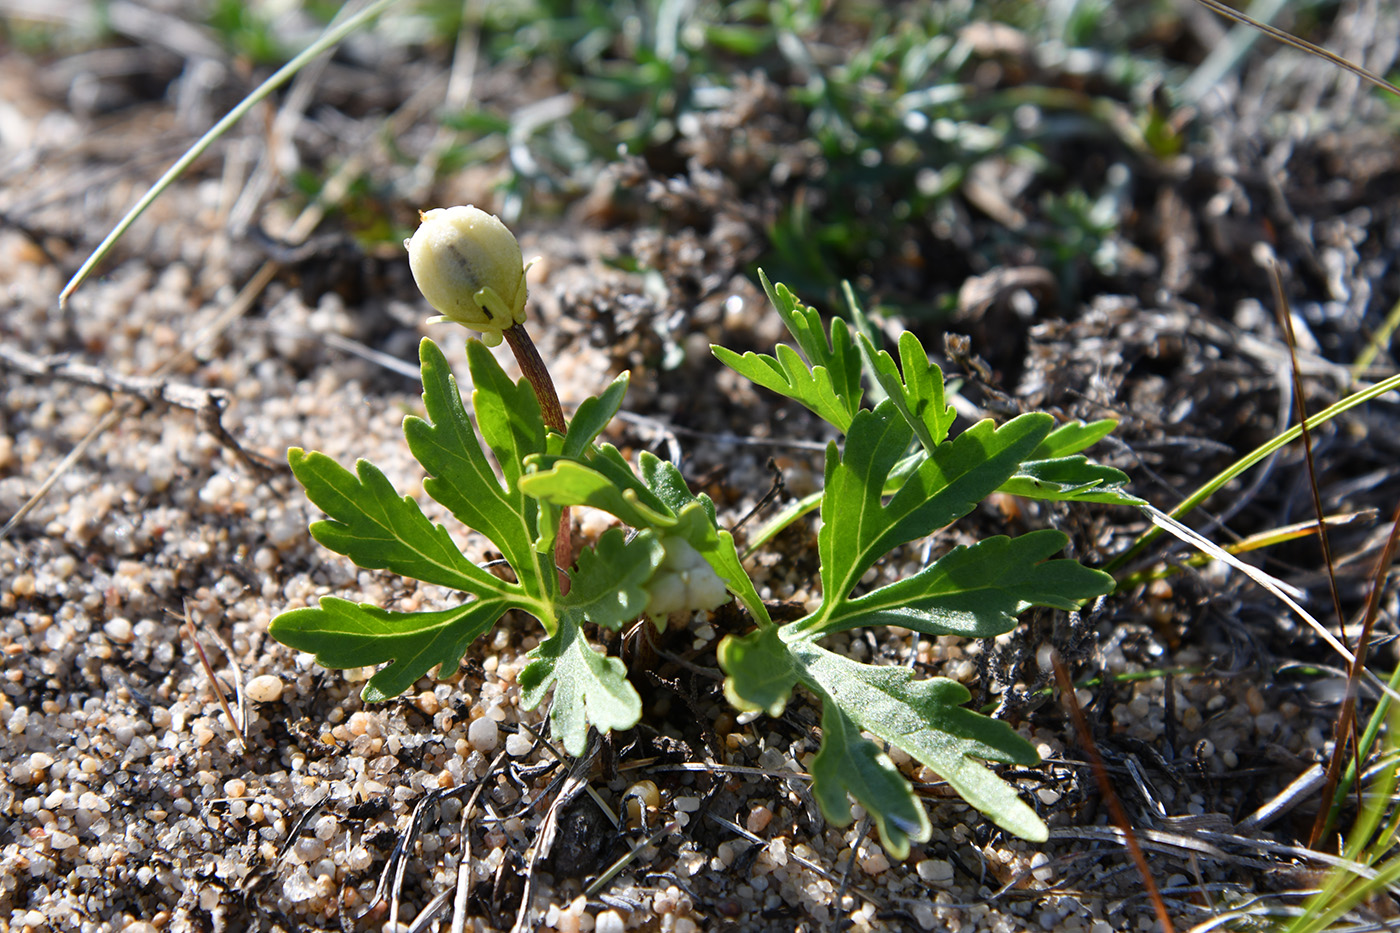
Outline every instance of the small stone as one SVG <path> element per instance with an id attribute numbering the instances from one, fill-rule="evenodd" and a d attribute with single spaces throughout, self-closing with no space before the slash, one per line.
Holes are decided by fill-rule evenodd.
<path id="1" fill-rule="evenodd" d="M 919 862 L 916 867 L 916 871 L 922 881 L 929 884 L 945 884 L 951 881 L 954 876 L 953 867 L 949 861 L 941 859 L 926 859 Z"/>
<path id="2" fill-rule="evenodd" d="M 112 641 L 123 644 L 130 643 L 134 637 L 134 632 L 132 624 L 127 618 L 117 617 L 110 620 L 103 625 L 103 631 Z"/>
<path id="3" fill-rule="evenodd" d="M 863 871 L 870 875 L 876 875 L 882 873 L 890 868 L 890 864 L 882 849 L 875 849 L 859 860 Z"/>
<path id="4" fill-rule="evenodd" d="M 745 822 L 746 828 L 749 832 L 757 834 L 763 832 L 772 820 L 773 812 L 766 806 L 759 805 L 753 808 L 749 813 Z"/>
<path id="5" fill-rule="evenodd" d="M 57 850 L 63 850 L 71 848 L 78 844 L 78 839 L 73 835 L 66 832 L 56 830 L 50 835 L 49 840 L 52 847 Z"/>
<path id="6" fill-rule="evenodd" d="M 512 757 L 520 757 L 529 753 L 534 745 L 530 736 L 521 730 L 508 735 L 506 739 L 506 751 Z"/>
<path id="7" fill-rule="evenodd" d="M 482 716 L 472 722 L 468 729 L 468 740 L 473 748 L 484 753 L 494 751 L 499 743 L 499 728 L 494 720 L 487 716 Z"/>
<path id="8" fill-rule="evenodd" d="M 595 933 L 625 933 L 626 923 L 620 914 L 613 910 L 608 910 L 597 915 L 594 927 Z"/>
<path id="9" fill-rule="evenodd" d="M 269 703 L 278 701 L 281 697 L 284 689 L 283 681 L 277 676 L 270 674 L 263 674 L 253 678 L 245 684 L 244 691 L 250 701 L 258 703 Z"/>

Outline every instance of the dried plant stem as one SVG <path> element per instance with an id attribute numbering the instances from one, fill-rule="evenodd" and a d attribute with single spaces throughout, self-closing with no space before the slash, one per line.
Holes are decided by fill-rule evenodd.
<path id="1" fill-rule="evenodd" d="M 1139 872 L 1163 933 L 1174 933 L 1174 927 L 1154 880 L 1146 858 L 1134 832 L 1132 825 L 1114 789 L 1111 779 L 1095 744 L 1092 732 L 1077 699 L 1069 672 L 1058 652 L 1052 649 L 1051 656 L 1055 679 L 1059 688 L 1063 705 L 1069 713 L 1084 752 L 1089 761 L 1103 799 L 1109 808 L 1113 821 L 1122 832 L 1124 842 Z"/>
<path id="2" fill-rule="evenodd" d="M 543 420 L 548 429 L 562 435 L 566 433 L 566 426 L 560 402 L 552 379 L 532 340 L 522 324 L 515 324 L 503 331 L 504 339 L 514 354 L 522 373 L 529 382 L 539 403 Z M 570 511 L 568 506 L 561 508 L 559 526 L 555 548 L 555 563 L 559 569 L 561 586 L 567 593 L 568 583 L 564 570 L 572 564 L 571 522 Z"/>

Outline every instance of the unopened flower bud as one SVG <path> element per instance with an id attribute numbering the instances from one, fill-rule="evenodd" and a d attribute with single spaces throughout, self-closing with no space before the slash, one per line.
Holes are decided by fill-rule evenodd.
<path id="1" fill-rule="evenodd" d="M 429 322 L 453 321 L 483 332 L 483 342 L 492 347 L 501 343 L 503 330 L 524 322 L 527 291 L 522 253 L 516 238 L 497 217 L 470 205 L 420 212 L 421 224 L 411 239 L 406 241 L 412 273 L 421 292 L 439 315 Z"/>
<path id="2" fill-rule="evenodd" d="M 661 620 L 671 613 L 685 611 L 706 611 L 718 608 L 730 599 L 725 584 L 701 554 L 685 538 L 670 536 L 662 539 L 665 555 L 646 587 L 650 598 L 644 612 L 654 620 Z"/>

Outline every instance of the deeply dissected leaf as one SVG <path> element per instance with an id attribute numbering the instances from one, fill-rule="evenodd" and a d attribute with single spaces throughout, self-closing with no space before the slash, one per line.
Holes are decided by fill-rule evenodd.
<path id="1" fill-rule="evenodd" d="M 1070 559 L 1046 559 L 1063 549 L 1068 539 L 1059 531 L 1044 529 L 1013 538 L 997 536 L 949 552 L 918 573 L 841 604 L 814 633 L 824 634 L 857 626 L 896 625 L 933 635 L 953 634 L 968 637 L 991 637 L 1013 629 L 1018 614 L 1035 605 L 1074 610 L 1084 601 L 1113 591 L 1114 578 Z"/>
<path id="2" fill-rule="evenodd" d="M 825 366 L 809 367 L 792 347 L 780 343 L 775 349 L 776 357 L 749 351 L 741 355 L 722 346 L 712 346 L 712 353 L 724 364 L 756 384 L 800 403 L 842 432 L 848 427 L 852 414 L 838 396 Z"/>
<path id="3" fill-rule="evenodd" d="M 722 346 L 712 346 L 712 352 L 720 361 L 757 384 L 799 402 L 844 433 L 859 407 L 862 394 L 860 382 L 860 360 L 846 323 L 838 318 L 831 321 L 829 342 L 817 310 L 804 307 L 781 283 L 774 287 L 760 270 L 760 277 L 767 294 L 802 351 L 802 355 L 782 343 L 775 348 L 775 357 L 746 351 L 742 356 Z"/>
<path id="4" fill-rule="evenodd" d="M 861 735 L 859 729 L 844 712 L 840 703 L 828 701 L 823 704 L 821 748 L 812 763 L 813 794 L 827 819 L 841 827 L 852 822 L 848 795 L 860 802 L 872 819 L 885 849 L 896 860 L 907 857 L 911 842 L 926 842 L 933 832 L 926 811 L 915 795 L 909 782 L 901 775 L 888 756 L 876 745 Z"/>
<path id="5" fill-rule="evenodd" d="M 865 361 L 867 370 L 881 387 L 919 439 L 924 450 L 930 453 L 945 439 L 956 416 L 954 408 L 946 402 L 942 369 L 930 362 L 922 345 L 912 332 L 905 331 L 899 339 L 900 367 L 896 367 L 888 351 L 877 350 L 868 338 L 861 334 L 858 340 L 860 352 Z"/>
<path id="6" fill-rule="evenodd" d="M 1026 839 L 1044 842 L 1048 833 L 1043 821 L 1018 796 L 1016 790 L 975 759 L 986 759 L 1033 766 L 1040 760 L 1033 747 L 1006 724 L 961 707 L 972 697 L 959 683 L 943 678 L 916 680 L 909 668 L 861 664 L 800 639 L 789 645 L 803 679 L 860 727 L 891 743 L 938 773 L 961 797 L 1004 829 Z M 834 799 L 836 791 L 826 787 L 815 793 L 819 802 Z M 849 793 L 870 792 L 871 784 L 844 787 Z M 898 799 L 886 798 L 896 815 L 904 812 Z M 844 780 L 847 771 L 832 769 L 828 779 Z M 831 750 L 834 756 L 854 754 L 849 746 Z M 883 841 L 897 855 L 898 836 Z M 829 819 L 838 819 L 842 812 L 830 813 L 823 807 Z M 849 731 L 843 730 L 836 740 L 849 739 Z"/>
<path id="7" fill-rule="evenodd" d="M 942 527 L 964 515 L 1011 476 L 1022 460 L 1050 432 L 1051 416 L 1039 413 L 1023 414 L 997 429 L 990 421 L 979 422 L 954 439 L 939 445 L 902 485 L 886 505 L 881 500 L 886 477 L 902 457 L 913 431 L 888 400 L 873 411 L 862 411 L 854 419 L 841 456 L 832 444 L 827 451 L 825 487 L 821 510 L 823 524 L 818 536 L 824 601 L 820 615 L 825 619 L 852 590 L 860 577 L 874 562 L 892 549 Z"/>
<path id="8" fill-rule="evenodd" d="M 488 538 L 511 564 L 523 586 L 536 594 L 553 585 L 556 578 L 551 562 L 537 553 L 532 545 L 537 534 L 535 501 L 523 495 L 512 481 L 504 488 L 485 456 L 444 356 L 433 342 L 425 339 L 419 347 L 424 385 L 423 397 L 429 420 L 411 417 L 405 419 L 404 432 L 413 456 L 432 476 L 423 483 L 429 495 L 450 510 L 459 521 Z M 544 428 L 540 420 L 537 433 L 522 426 L 517 415 L 497 411 L 485 418 L 483 428 L 489 427 L 492 443 L 504 450 L 543 446 Z M 475 376 L 484 384 L 510 383 L 485 347 L 471 355 L 481 372 Z M 534 416 L 538 420 L 538 406 L 531 397 Z"/>
<path id="9" fill-rule="evenodd" d="M 550 712 L 552 734 L 572 756 L 580 756 L 586 748 L 588 728 L 591 724 L 601 732 L 628 729 L 636 725 L 641 713 L 640 697 L 626 679 L 626 669 L 620 660 L 604 656 L 589 646 L 580 629 L 574 612 L 563 614 L 556 634 L 529 653 L 530 663 L 519 674 L 523 708 L 536 708 L 553 686 L 554 696 Z"/>
<path id="10" fill-rule="evenodd" d="M 385 569 L 424 581 L 480 595 L 506 591 L 510 586 L 467 560 L 443 526 L 431 522 L 411 498 L 399 496 L 382 472 L 366 460 L 358 461 L 354 475 L 324 454 L 293 448 L 288 453 L 288 463 L 310 499 L 331 518 L 311 525 L 312 536 L 325 547 L 349 558 L 365 569 Z"/>
<path id="11" fill-rule="evenodd" d="M 643 531 L 629 542 L 621 529 L 613 528 L 605 532 L 594 547 L 583 550 L 578 557 L 578 569 L 571 574 L 572 587 L 561 603 L 566 607 L 576 610 L 591 622 L 614 630 L 639 616 L 645 609 L 649 596 L 644 586 L 664 558 L 664 549 L 658 536 L 653 531 Z"/>
<path id="12" fill-rule="evenodd" d="M 473 600 L 453 609 L 422 612 L 393 612 L 332 597 L 322 597 L 319 606 L 287 611 L 274 618 L 269 628 L 270 634 L 279 641 L 298 650 L 313 653 L 321 666 L 338 669 L 394 662 L 374 675 L 361 693 L 366 702 L 379 702 L 400 695 L 437 665 L 446 673 L 454 672 L 469 643 L 490 629 L 512 603 L 502 597 Z"/>

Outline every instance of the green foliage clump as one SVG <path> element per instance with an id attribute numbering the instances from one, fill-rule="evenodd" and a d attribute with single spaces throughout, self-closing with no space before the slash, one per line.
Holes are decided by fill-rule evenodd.
<path id="1" fill-rule="evenodd" d="M 571 755 L 583 754 L 591 726 L 602 732 L 633 728 L 643 709 L 622 662 L 589 643 L 589 625 L 616 631 L 646 614 L 655 587 L 666 586 L 667 602 L 693 590 L 703 609 L 714 606 L 713 574 L 746 611 L 754 628 L 717 646 L 726 696 L 736 708 L 779 715 L 799 684 L 822 701 L 823 743 L 811 766 L 816 798 L 828 820 L 849 823 L 852 796 L 870 814 L 887 849 L 898 858 L 932 831 L 922 805 L 883 749 L 893 745 L 934 770 L 997 824 L 1030 840 L 1046 839 L 1045 824 L 982 760 L 1034 765 L 1037 753 L 1010 726 L 965 708 L 969 691 L 947 678 L 918 679 L 910 669 L 862 664 L 821 645 L 829 635 L 871 625 L 896 625 L 929 635 L 993 636 L 1012 629 L 1019 613 L 1034 605 L 1070 610 L 1113 587 L 1112 577 L 1055 555 L 1067 542 L 1059 531 L 1044 530 L 953 549 L 912 576 L 861 592 L 858 583 L 890 553 L 955 521 L 995 491 L 1046 499 L 1131 503 L 1122 473 L 1090 462 L 1080 452 L 1112 429 L 1113 422 L 1056 426 L 1046 413 L 1023 414 L 1000 426 L 984 420 L 954 435 L 942 374 L 911 334 L 902 335 L 896 359 L 837 319 L 824 331 L 819 315 L 764 278 L 764 285 L 797 344 L 767 356 L 713 348 L 720 360 L 757 383 L 801 402 L 846 436 L 827 448 L 819 538 L 821 603 L 806 616 L 781 626 L 773 621 L 707 495 L 692 493 L 676 466 L 644 452 L 634 466 L 600 436 L 622 404 L 626 375 L 580 406 L 564 435 L 547 431 L 529 384 L 511 382 L 482 342 L 467 343 L 476 430 L 443 355 L 430 339 L 420 346 L 426 418 L 409 417 L 403 426 L 411 452 L 429 474 L 423 489 L 460 521 L 489 539 L 515 573 L 512 583 L 467 560 L 445 527 L 432 522 L 365 460 L 351 472 L 324 455 L 292 449 L 289 463 L 308 495 L 330 517 L 311 526 L 315 540 L 366 568 L 387 569 L 464 593 L 462 604 L 445 610 L 401 613 L 326 596 L 317 607 L 286 611 L 271 623 L 273 636 L 335 668 L 386 664 L 363 690 L 366 701 L 395 697 L 434 668 L 453 671 L 469 645 L 513 609 L 536 618 L 546 634 L 519 677 L 524 707 L 535 708 L 552 692 L 552 734 Z M 563 587 L 553 560 L 560 508 L 578 504 L 608 511 L 632 530 L 612 529 L 583 551 Z M 676 587 L 675 574 L 699 569 L 696 554 L 707 566 L 691 585 Z M 863 375 L 882 401 L 863 408 Z"/>

